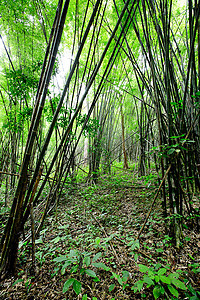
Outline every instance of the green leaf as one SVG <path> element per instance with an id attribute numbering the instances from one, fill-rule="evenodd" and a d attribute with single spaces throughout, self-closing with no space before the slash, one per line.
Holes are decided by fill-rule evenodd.
<path id="1" fill-rule="evenodd" d="M 98 245 L 100 244 L 101 240 L 98 236 L 95 240 L 95 244 Z"/>
<path id="2" fill-rule="evenodd" d="M 101 268 L 106 271 L 112 270 L 103 263 L 94 263 L 92 264 L 94 267 Z"/>
<path id="3" fill-rule="evenodd" d="M 159 297 L 162 293 L 161 286 L 157 285 L 156 285 L 153 290 L 153 294 L 155 299 L 158 299 Z"/>
<path id="4" fill-rule="evenodd" d="M 79 295 L 81 291 L 81 283 L 79 281 L 75 280 L 74 280 L 73 284 L 73 288 L 76 294 Z"/>
<path id="5" fill-rule="evenodd" d="M 102 254 L 103 253 L 99 252 L 93 257 L 92 261 L 94 262 L 99 259 L 102 255 Z"/>
<path id="6" fill-rule="evenodd" d="M 166 293 L 165 292 L 165 290 L 163 286 L 160 287 L 161 293 L 162 294 Z"/>
<path id="7" fill-rule="evenodd" d="M 162 275 L 166 273 L 166 269 L 164 268 L 162 268 L 158 270 L 158 275 Z"/>
<path id="8" fill-rule="evenodd" d="M 62 262 L 67 260 L 67 259 L 66 255 L 60 255 L 60 256 L 53 259 L 53 261 L 58 262 Z"/>
<path id="9" fill-rule="evenodd" d="M 109 287 L 109 290 L 110 292 L 115 288 L 115 284 L 111 284 Z"/>
<path id="10" fill-rule="evenodd" d="M 170 154 L 174 153 L 175 149 L 174 148 L 170 148 L 167 153 L 168 155 L 172 155 Z"/>
<path id="11" fill-rule="evenodd" d="M 149 268 L 147 266 L 140 264 L 139 265 L 140 270 L 139 268 L 140 272 L 141 272 L 145 273 L 149 271 Z"/>
<path id="12" fill-rule="evenodd" d="M 96 277 L 96 276 L 95 272 L 89 269 L 88 269 L 84 271 L 86 272 L 85 273 L 88 275 L 92 277 Z"/>
<path id="13" fill-rule="evenodd" d="M 56 243 L 58 243 L 60 240 L 61 239 L 60 236 L 58 236 L 51 241 L 51 242 Z"/>
<path id="14" fill-rule="evenodd" d="M 122 277 L 121 279 L 120 276 L 117 278 L 119 284 L 122 285 L 123 285 Z"/>
<path id="15" fill-rule="evenodd" d="M 65 269 L 75 261 L 73 260 L 67 260 L 62 267 L 63 268 Z"/>
<path id="16" fill-rule="evenodd" d="M 82 298 L 82 300 L 87 300 L 87 294 L 84 294 Z"/>
<path id="17" fill-rule="evenodd" d="M 137 240 L 133 242 L 128 243 L 132 245 L 131 248 L 131 250 L 135 250 L 136 248 L 139 249 L 140 248 L 139 241 L 140 240 Z"/>
<path id="18" fill-rule="evenodd" d="M 163 283 L 170 284 L 171 284 L 171 282 L 170 278 L 169 278 L 165 276 L 160 275 L 160 277 L 159 275 L 160 279 Z"/>
<path id="19" fill-rule="evenodd" d="M 23 281 L 22 277 L 21 279 L 18 279 L 11 285 L 14 286 L 18 283 L 23 282 Z"/>
<path id="20" fill-rule="evenodd" d="M 178 292 L 173 286 L 169 285 L 167 286 L 172 295 L 173 295 L 178 298 L 179 294 Z"/>
<path id="21" fill-rule="evenodd" d="M 42 239 L 40 238 L 36 240 L 35 239 L 35 244 L 38 244 L 43 243 Z"/>
<path id="22" fill-rule="evenodd" d="M 144 275 L 143 279 L 145 283 L 147 283 L 149 286 L 154 285 L 154 281 L 149 277 L 150 276 Z"/>
<path id="23" fill-rule="evenodd" d="M 139 293 L 141 291 L 143 287 L 143 283 L 145 283 L 141 280 L 137 281 L 131 289 L 132 291 L 133 289 L 135 293 L 138 289 Z"/>
<path id="24" fill-rule="evenodd" d="M 67 290 L 68 291 L 69 288 L 73 283 L 75 279 L 72 278 L 68 279 L 64 284 L 62 293 L 63 292 L 64 294 Z"/>
<path id="25" fill-rule="evenodd" d="M 66 268 L 63 267 L 61 270 L 61 275 L 64 275 L 65 273 Z"/>
<path id="26" fill-rule="evenodd" d="M 130 276 L 129 272 L 127 271 L 122 271 L 123 278 L 122 279 L 123 282 L 126 282 Z"/>
<path id="27" fill-rule="evenodd" d="M 77 252 L 74 250 L 70 250 L 70 252 L 68 256 L 71 258 L 73 257 L 77 257 Z"/>
<path id="28" fill-rule="evenodd" d="M 172 284 L 179 288 L 183 290 L 187 290 L 187 289 L 184 283 L 179 280 L 175 278 L 172 279 Z"/>
<path id="29" fill-rule="evenodd" d="M 92 280 L 95 282 L 99 282 L 101 280 L 97 277 L 96 277 Z"/>
<path id="30" fill-rule="evenodd" d="M 195 296 L 190 297 L 190 300 L 199 300 L 199 297 L 195 295 Z"/>
<path id="31" fill-rule="evenodd" d="M 84 258 L 83 263 L 86 263 L 84 264 L 88 267 L 90 264 L 90 257 L 88 256 Z"/>
<path id="32" fill-rule="evenodd" d="M 170 273 L 168 277 L 172 280 L 172 279 L 180 277 L 179 276 L 179 274 L 177 273 Z"/>

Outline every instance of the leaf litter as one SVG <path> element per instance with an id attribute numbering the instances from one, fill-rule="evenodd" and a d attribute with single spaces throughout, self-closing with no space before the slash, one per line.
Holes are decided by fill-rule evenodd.
<path id="1" fill-rule="evenodd" d="M 166 223 L 162 216 L 161 200 L 158 199 L 139 241 L 137 236 L 151 205 L 156 186 L 148 185 L 141 179 L 133 182 L 128 174 L 123 176 L 123 180 L 119 181 L 107 176 L 103 177 L 97 185 L 74 184 L 73 189 L 69 187 L 60 200 L 57 215 L 53 211 L 46 219 L 45 224 L 36 243 L 36 265 L 35 274 L 31 274 L 31 243 L 27 242 L 19 251 L 18 269 L 18 276 L 6 279 L 0 282 L 0 299 L 39 299 L 80 299 L 97 300 L 153 299 L 153 286 L 143 285 L 141 289 L 134 293 L 133 287 L 143 276 L 139 266 L 155 267 L 166 268 L 170 273 L 179 270 L 181 280 L 192 286 L 195 291 L 200 291 L 200 248 L 199 239 L 200 235 L 197 231 L 195 226 L 184 226 L 182 246 L 179 250 L 175 248 L 172 240 L 167 233 Z M 184 296 L 183 291 L 179 289 L 179 299 L 191 299 Z M 145 274 L 144 280 L 151 282 Z M 160 299 L 167 299 L 165 294 Z"/>

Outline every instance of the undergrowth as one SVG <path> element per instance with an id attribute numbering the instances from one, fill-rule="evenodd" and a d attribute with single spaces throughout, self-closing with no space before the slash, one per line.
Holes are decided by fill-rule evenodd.
<path id="1" fill-rule="evenodd" d="M 157 178 L 153 175 L 147 177 L 137 178 L 120 170 L 115 170 L 115 174 L 102 176 L 97 185 L 86 185 L 77 181 L 72 187 L 68 182 L 66 192 L 63 194 L 56 217 L 55 212 L 48 216 L 39 237 L 36 241 L 36 251 L 35 255 L 36 263 L 35 273 L 32 273 L 31 258 L 31 244 L 29 240 L 20 243 L 18 267 L 18 277 L 6 280 L 1 283 L 0 299 L 9 299 L 8 297 L 15 299 L 85 299 L 100 300 L 107 299 L 111 300 L 140 299 L 185 299 L 194 300 L 200 298 L 199 285 L 200 269 L 198 235 L 195 229 L 191 230 L 187 225 L 187 219 L 183 231 L 182 247 L 179 251 L 174 247 L 173 240 L 168 234 L 166 227 L 168 220 L 163 219 L 161 206 L 159 198 L 139 240 L 137 235 L 143 223 L 152 201 L 157 184 Z M 47 286 L 52 286 L 51 290 Z"/>

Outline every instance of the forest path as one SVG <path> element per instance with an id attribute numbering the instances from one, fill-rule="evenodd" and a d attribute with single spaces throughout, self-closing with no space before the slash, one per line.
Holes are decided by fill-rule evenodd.
<path id="1" fill-rule="evenodd" d="M 191 284 L 196 288 L 200 285 L 200 280 L 189 265 L 195 262 L 199 264 L 199 235 L 184 228 L 184 247 L 179 252 L 175 249 L 169 236 L 165 234 L 165 229 L 160 202 L 158 199 L 148 222 L 138 242 L 137 236 L 153 199 L 157 185 L 155 176 L 146 177 L 133 180 L 133 175 L 128 172 L 121 172 L 113 176 L 103 176 L 97 185 L 74 184 L 72 188 L 68 188 L 62 196 L 57 213 L 53 212 L 46 220 L 45 225 L 36 244 L 36 276 L 30 275 L 31 258 L 29 245 L 24 246 L 20 251 L 18 271 L 19 275 L 18 282 L 12 285 L 15 280 L 12 278 L 1 283 L 0 299 L 80 299 L 97 300 L 153 299 L 153 286 L 146 288 L 146 281 L 142 290 L 135 293 L 131 289 L 137 281 L 143 278 L 145 272 L 141 272 L 139 264 L 151 267 L 155 272 L 164 266 L 168 272 L 174 272 L 178 269 L 182 272 L 187 272 Z M 76 283 L 63 293 L 63 286 L 68 287 L 64 283 L 71 277 Z M 185 279 L 181 274 L 180 280 Z M 165 299 L 166 295 L 162 297 L 158 299 Z M 80 291 L 79 296 L 75 295 Z"/>

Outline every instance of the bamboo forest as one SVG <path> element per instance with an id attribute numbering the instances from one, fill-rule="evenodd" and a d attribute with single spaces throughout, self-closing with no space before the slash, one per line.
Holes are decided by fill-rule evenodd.
<path id="1" fill-rule="evenodd" d="M 200 0 L 0 0 L 0 300 L 42 300 L 102 300 L 181 299 L 200 300 Z"/>

